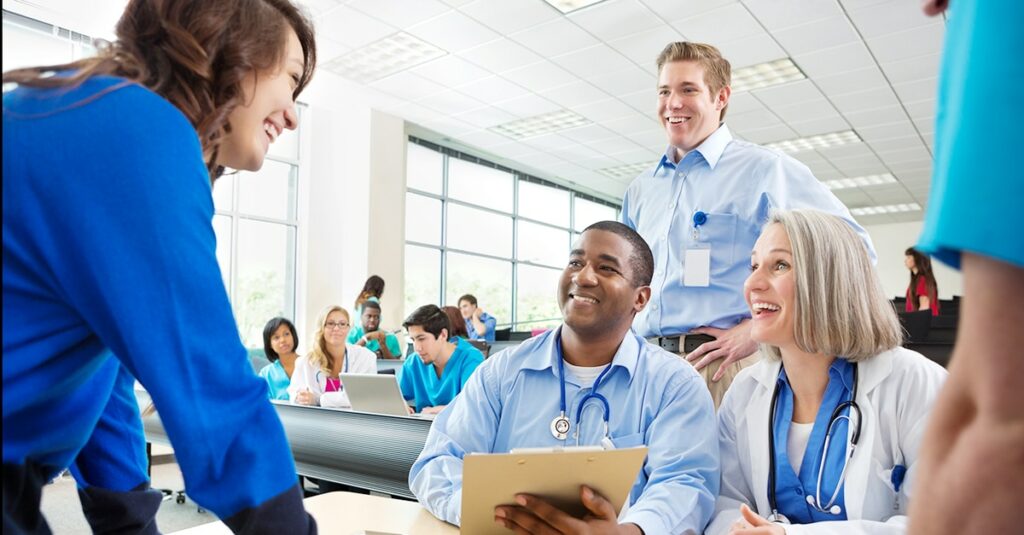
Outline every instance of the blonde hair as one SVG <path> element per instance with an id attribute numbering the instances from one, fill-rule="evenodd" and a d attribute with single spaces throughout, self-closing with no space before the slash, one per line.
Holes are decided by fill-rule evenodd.
<path id="1" fill-rule="evenodd" d="M 863 241 L 847 222 L 835 216 L 814 210 L 772 211 L 766 226 L 780 223 L 788 236 L 792 247 L 796 300 L 794 320 L 794 336 L 796 344 L 803 351 L 837 356 L 853 362 L 865 360 L 901 344 L 902 332 L 894 307 L 886 297 Z M 781 357 L 779 347 L 762 344 L 762 351 L 776 360 Z"/>
<path id="2" fill-rule="evenodd" d="M 722 88 L 731 85 L 731 66 L 728 60 L 724 59 L 717 48 L 709 44 L 686 42 L 673 42 L 666 46 L 657 58 L 657 66 L 659 77 L 665 63 L 680 61 L 694 61 L 704 69 L 704 81 L 708 86 L 711 93 L 711 98 L 715 99 Z M 724 119 L 728 105 L 721 110 L 720 121 Z"/>
<path id="3" fill-rule="evenodd" d="M 318 318 L 317 327 L 314 337 L 314 342 L 313 347 L 308 356 L 309 362 L 329 376 L 332 372 L 332 367 L 334 359 L 327 350 L 326 341 L 324 337 L 325 325 L 330 314 L 337 312 L 341 312 L 351 327 L 351 319 L 347 310 L 340 306 L 336 305 L 326 307 Z"/>

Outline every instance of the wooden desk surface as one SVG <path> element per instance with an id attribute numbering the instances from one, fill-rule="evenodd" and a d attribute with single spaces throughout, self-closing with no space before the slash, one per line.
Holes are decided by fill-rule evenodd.
<path id="1" fill-rule="evenodd" d="M 319 533 L 329 533 L 341 535 L 352 535 L 361 534 L 362 530 L 367 530 L 399 535 L 450 535 L 460 533 L 458 528 L 437 519 L 416 502 L 345 492 L 332 492 L 304 499 L 305 508 L 317 521 Z M 176 532 L 175 535 L 230 535 L 231 531 L 222 522 L 214 522 Z"/>

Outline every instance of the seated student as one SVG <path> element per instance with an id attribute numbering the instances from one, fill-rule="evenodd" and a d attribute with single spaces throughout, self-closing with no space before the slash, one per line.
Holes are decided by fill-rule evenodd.
<path id="1" fill-rule="evenodd" d="M 477 299 L 472 294 L 466 294 L 459 298 L 458 304 L 468 333 L 468 338 L 472 340 L 481 340 L 491 343 L 495 343 L 495 337 L 496 319 L 492 316 L 484 312 L 478 305 Z"/>
<path id="2" fill-rule="evenodd" d="M 373 300 L 367 300 L 362 304 L 361 326 L 356 326 L 348 335 L 348 343 L 364 347 L 374 353 L 380 358 L 391 359 L 397 359 L 402 358 L 403 354 L 397 337 L 393 334 L 379 329 L 381 318 L 381 309 L 379 303 Z"/>
<path id="3" fill-rule="evenodd" d="M 371 275 L 365 282 L 362 290 L 355 300 L 354 311 L 361 311 L 364 303 L 368 301 L 373 301 L 379 303 L 385 287 L 385 282 L 379 275 Z"/>
<path id="4" fill-rule="evenodd" d="M 469 339 L 468 331 L 467 331 L 464 320 L 461 315 L 461 311 L 456 307 L 450 305 L 441 307 L 441 309 L 446 315 L 449 321 L 449 325 L 451 329 L 449 333 L 450 337 L 457 337 L 465 339 Z"/>
<path id="5" fill-rule="evenodd" d="M 262 368 L 258 374 L 267 382 L 269 399 L 276 400 L 289 400 L 288 389 L 298 356 L 296 352 L 298 341 L 297 332 L 292 322 L 282 317 L 277 317 L 270 320 L 266 325 L 263 333 L 264 351 L 270 364 Z"/>
<path id="6" fill-rule="evenodd" d="M 297 359 L 288 392 L 291 401 L 296 404 L 329 407 L 351 407 L 350 403 L 339 378 L 339 373 L 377 374 L 376 355 L 367 349 L 356 345 L 346 344 L 346 336 L 350 328 L 350 318 L 348 312 L 342 307 L 335 305 L 325 309 L 318 320 L 313 349 L 308 354 Z"/>
<path id="7" fill-rule="evenodd" d="M 437 414 L 458 395 L 473 372 L 484 360 L 483 354 L 464 339 L 449 336 L 450 327 L 448 316 L 436 305 L 425 305 L 415 310 L 403 323 L 411 338 L 416 355 L 405 360 L 400 385 L 404 398 L 415 402 L 415 411 L 430 414 Z"/>
<path id="8" fill-rule="evenodd" d="M 410 488 L 424 506 L 436 516 L 453 524 L 460 524 L 463 456 L 468 452 L 507 452 L 514 448 L 610 444 L 620 448 L 646 445 L 650 451 L 629 497 L 629 509 L 618 524 L 613 505 L 600 496 L 581 489 L 581 502 L 592 512 L 585 520 L 574 519 L 535 497 L 525 496 L 524 506 L 502 506 L 495 509 L 496 522 L 528 533 L 537 522 L 568 533 L 567 525 L 600 529 L 602 533 L 701 533 L 711 516 L 719 482 L 719 461 L 714 410 L 709 391 L 693 367 L 631 332 L 632 319 L 649 302 L 653 262 L 650 248 L 636 232 L 618 222 L 603 221 L 586 228 L 572 251 L 560 281 L 557 295 L 564 321 L 562 326 L 490 357 L 470 378 L 463 392 L 433 422 L 424 449 L 410 471 Z M 592 393 L 606 398 L 610 411 L 591 396 L 581 417 L 578 410 Z M 570 423 L 568 432 L 556 435 L 555 421 Z"/>
<path id="9" fill-rule="evenodd" d="M 772 214 L 751 254 L 751 273 L 743 289 L 752 313 L 752 338 L 761 344 L 765 359 L 736 376 L 719 409 L 719 439 L 723 464 L 721 492 L 708 534 L 904 533 L 909 493 L 926 421 L 947 372 L 918 353 L 900 347 L 901 331 L 894 309 L 886 299 L 862 240 L 844 220 L 821 212 L 800 210 Z"/>

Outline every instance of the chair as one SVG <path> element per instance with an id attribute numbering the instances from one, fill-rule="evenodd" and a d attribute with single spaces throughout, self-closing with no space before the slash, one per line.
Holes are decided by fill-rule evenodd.
<path id="1" fill-rule="evenodd" d="M 490 346 L 486 341 L 480 340 L 467 340 L 469 344 L 470 344 L 479 350 L 484 356 L 486 358 L 489 356 Z"/>
<path id="2" fill-rule="evenodd" d="M 511 327 L 507 327 L 509 328 L 497 329 L 495 331 L 495 341 L 509 341 L 511 334 Z"/>
<path id="3" fill-rule="evenodd" d="M 907 335 L 905 344 L 926 342 L 931 327 L 932 317 L 931 310 L 920 310 L 922 311 L 904 312 L 899 313 L 900 322 Z"/>

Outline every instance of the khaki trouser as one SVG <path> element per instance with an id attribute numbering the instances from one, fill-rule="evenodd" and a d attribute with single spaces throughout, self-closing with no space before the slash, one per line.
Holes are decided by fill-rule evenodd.
<path id="1" fill-rule="evenodd" d="M 716 412 L 725 394 L 736 375 L 743 369 L 757 363 L 760 359 L 760 351 L 758 350 L 751 355 L 729 365 L 721 377 L 717 382 L 713 382 L 712 378 L 719 369 L 724 359 L 719 359 L 710 363 L 698 372 L 704 378 L 713 399 Z M 680 352 L 679 357 L 685 357 L 686 353 Z"/>

